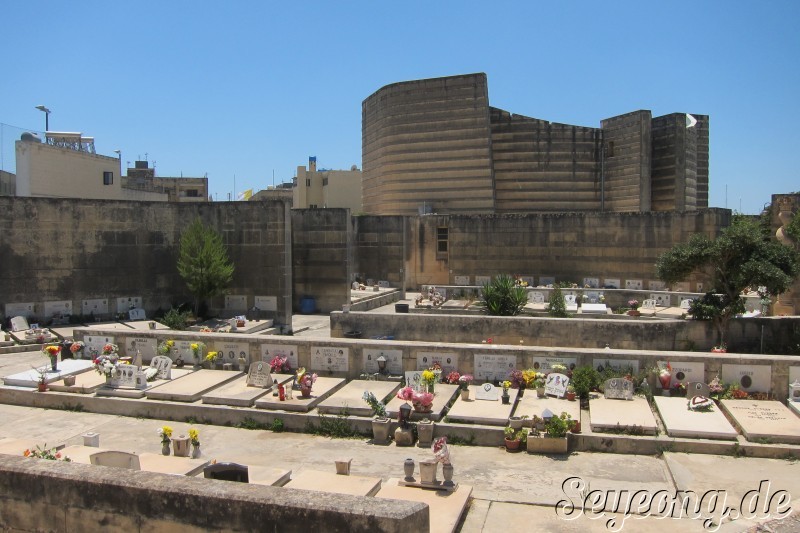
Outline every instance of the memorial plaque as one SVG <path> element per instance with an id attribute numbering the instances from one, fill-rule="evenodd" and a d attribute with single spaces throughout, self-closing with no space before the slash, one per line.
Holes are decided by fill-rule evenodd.
<path id="1" fill-rule="evenodd" d="M 554 286 L 555 284 L 555 277 L 551 276 L 541 276 L 539 279 L 539 285 L 542 286 Z"/>
<path id="2" fill-rule="evenodd" d="M 665 282 L 661 281 L 654 281 L 650 280 L 648 285 L 649 289 L 649 290 L 656 291 L 661 291 L 666 290 L 666 286 Z"/>
<path id="3" fill-rule="evenodd" d="M 165 380 L 170 380 L 171 376 L 172 360 L 168 357 L 159 355 L 152 358 L 150 362 L 150 367 L 158 370 L 154 379 Z"/>
<path id="4" fill-rule="evenodd" d="M 507 379 L 510 372 L 515 369 L 516 363 L 516 356 L 512 355 L 488 354 L 474 354 L 474 377 L 479 381 L 502 381 Z"/>
<path id="5" fill-rule="evenodd" d="M 642 290 L 643 286 L 643 281 L 641 280 L 626 280 L 625 283 L 625 288 L 631 290 Z"/>
<path id="6" fill-rule="evenodd" d="M 661 294 L 651 293 L 649 298 L 655 300 L 656 305 L 660 307 L 671 307 L 671 296 L 668 294 Z"/>
<path id="7" fill-rule="evenodd" d="M 500 390 L 496 387 L 490 383 L 486 383 L 476 387 L 476 400 L 497 401 L 500 397 Z"/>
<path id="8" fill-rule="evenodd" d="M 271 375 L 271 370 L 269 364 L 260 360 L 259 362 L 255 362 L 250 366 L 246 383 L 248 387 L 268 388 L 272 387 L 274 381 Z"/>
<path id="9" fill-rule="evenodd" d="M 388 281 L 384 280 L 380 280 L 379 282 L 378 280 L 378 286 L 382 288 L 390 288 L 390 284 Z"/>
<path id="10" fill-rule="evenodd" d="M 632 375 L 636 375 L 639 371 L 639 360 L 612 359 L 595 357 L 593 360 L 593 364 L 594 368 L 601 372 L 606 368 L 611 368 L 619 372 L 624 372 L 629 373 Z"/>
<path id="11" fill-rule="evenodd" d="M 705 378 L 704 363 L 700 362 L 671 362 L 669 364 L 671 368 L 671 377 L 670 388 L 674 387 L 676 383 L 699 382 L 705 382 Z M 658 367 L 666 367 L 666 361 L 658 361 Z M 658 380 L 658 387 L 660 387 L 660 380 Z"/>
<path id="12" fill-rule="evenodd" d="M 421 369 L 416 371 L 407 371 L 404 373 L 406 386 L 412 387 L 415 391 L 420 392 L 425 392 L 427 388 L 422 385 L 422 373 Z"/>
<path id="13" fill-rule="evenodd" d="M 126 364 L 119 364 L 116 371 L 107 383 L 111 388 L 137 388 L 137 375 L 139 371 L 135 366 Z"/>
<path id="14" fill-rule="evenodd" d="M 44 302 L 44 315 L 49 318 L 57 315 L 66 316 L 72 314 L 72 302 L 68 300 L 62 301 L 48 301 Z"/>
<path id="15" fill-rule="evenodd" d="M 563 398 L 566 393 L 566 389 L 569 382 L 569 377 L 560 373 L 553 372 L 549 374 L 548 373 L 545 384 L 545 394 L 557 397 L 558 398 Z"/>
<path id="16" fill-rule="evenodd" d="M 607 399 L 612 399 L 633 400 L 633 382 L 623 378 L 613 378 L 606 380 L 604 387 L 604 397 Z"/>
<path id="17" fill-rule="evenodd" d="M 615 278 L 611 279 L 610 278 L 606 278 L 603 283 L 603 287 L 606 288 L 620 289 L 620 279 Z"/>
<path id="18" fill-rule="evenodd" d="M 570 371 L 575 369 L 577 365 L 577 357 L 532 357 L 532 368 L 538 372 L 541 372 L 546 374 L 551 372 L 553 365 L 562 365 Z"/>
<path id="19" fill-rule="evenodd" d="M 599 288 L 599 278 L 584 278 L 583 281 L 583 285 L 584 287 L 593 288 Z"/>
<path id="20" fill-rule="evenodd" d="M 459 361 L 458 354 L 454 352 L 419 352 L 417 355 L 417 370 L 424 370 L 430 368 L 437 362 L 441 367 L 444 375 L 457 370 Z"/>
<path id="21" fill-rule="evenodd" d="M 247 309 L 247 295 L 226 295 L 225 297 L 224 310 L 230 312 L 245 312 Z"/>
<path id="22" fill-rule="evenodd" d="M 704 291 L 704 285 L 702 282 L 696 284 L 696 292 L 701 293 L 705 292 Z"/>
<path id="23" fill-rule="evenodd" d="M 143 360 L 149 361 L 157 355 L 157 341 L 155 338 L 137 337 L 127 337 L 124 344 L 125 354 L 129 356 L 134 356 L 138 351 L 141 353 Z"/>
<path id="24" fill-rule="evenodd" d="M 374 374 L 379 372 L 379 367 L 377 359 L 382 356 L 386 359 L 386 371 L 392 375 L 403 375 L 402 350 L 385 350 L 365 349 L 362 354 L 363 360 L 363 368 L 365 373 Z"/>
<path id="25" fill-rule="evenodd" d="M 16 316 L 10 319 L 11 329 L 12 332 L 26 331 L 30 329 L 30 326 L 25 317 L 21 316 Z"/>
<path id="26" fill-rule="evenodd" d="M 255 307 L 263 311 L 277 311 L 277 296 L 255 296 Z"/>
<path id="27" fill-rule="evenodd" d="M 349 348 L 345 348 L 323 347 L 317 346 L 311 348 L 311 367 L 314 371 L 345 372 L 349 372 Z"/>
<path id="28" fill-rule="evenodd" d="M 82 301 L 82 314 L 87 315 L 104 316 L 109 314 L 108 301 L 107 299 L 87 299 Z"/>
<path id="29" fill-rule="evenodd" d="M 520 278 L 519 279 L 526 283 L 527 283 L 528 286 L 533 286 L 535 281 L 534 277 L 532 276 L 520 276 Z"/>
<path id="30" fill-rule="evenodd" d="M 778 401 L 762 400 L 747 400 L 722 400 L 720 403 L 723 409 L 742 431 L 748 441 L 755 442 L 763 440 L 773 443 L 800 444 L 800 420 L 790 409 Z"/>
<path id="31" fill-rule="evenodd" d="M 690 284 L 687 282 L 676 282 L 673 288 L 675 292 L 690 292 Z"/>
<path id="32" fill-rule="evenodd" d="M 540 304 L 545 304 L 545 297 L 543 293 L 539 291 L 529 291 L 527 295 L 529 303 Z"/>
<path id="33" fill-rule="evenodd" d="M 84 339 L 85 347 L 83 351 L 84 356 L 90 359 L 94 359 L 102 354 L 102 350 L 105 344 L 115 342 L 115 338 L 110 336 L 95 336 L 85 336 Z"/>
<path id="34" fill-rule="evenodd" d="M 726 383 L 733 383 L 738 385 L 740 389 L 749 392 L 770 392 L 771 386 L 771 365 L 750 365 L 722 364 L 721 380 Z"/>
<path id="35" fill-rule="evenodd" d="M 691 381 L 686 384 L 686 396 L 687 400 L 689 400 L 696 396 L 702 396 L 706 398 L 710 398 L 710 389 L 708 385 L 703 382 L 699 382 Z"/>
<path id="36" fill-rule="evenodd" d="M 475 285 L 482 286 L 486 285 L 491 283 L 491 276 L 477 276 L 476 274 L 475 279 Z"/>
<path id="37" fill-rule="evenodd" d="M 238 360 L 241 356 L 249 363 L 249 343 L 243 342 L 213 342 L 214 349 L 219 352 L 216 363 L 221 364 L 230 363 L 238 367 Z"/>
<path id="38" fill-rule="evenodd" d="M 179 357 L 185 363 L 193 363 L 195 360 L 194 354 L 191 348 L 192 341 L 176 340 L 172 350 L 167 355 L 175 360 Z"/>
<path id="39" fill-rule="evenodd" d="M 5 304 L 5 316 L 8 317 L 22 316 L 26 318 L 30 318 L 34 313 L 34 303 L 30 302 L 26 303 L 17 303 Z"/>
<path id="40" fill-rule="evenodd" d="M 455 276 L 454 279 L 455 284 L 461 286 L 468 286 L 470 283 L 470 276 Z"/>
<path id="41" fill-rule="evenodd" d="M 286 358 L 291 368 L 295 370 L 299 368 L 298 353 L 297 345 L 285 345 L 263 344 L 260 346 L 261 350 L 261 360 L 268 363 L 276 356 Z"/>
<path id="42" fill-rule="evenodd" d="M 132 297 L 122 297 L 116 298 L 116 314 L 127 314 L 129 310 L 133 309 L 137 309 L 142 307 L 142 298 L 139 296 Z"/>

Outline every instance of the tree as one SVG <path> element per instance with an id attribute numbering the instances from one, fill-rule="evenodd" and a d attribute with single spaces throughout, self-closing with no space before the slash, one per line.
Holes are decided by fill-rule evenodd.
<path id="1" fill-rule="evenodd" d="M 525 288 L 516 285 L 515 281 L 511 276 L 505 275 L 499 275 L 490 282 L 482 287 L 480 306 L 487 314 L 497 316 L 514 316 L 519 314 L 527 303 L 527 292 Z"/>
<path id="2" fill-rule="evenodd" d="M 226 288 L 231 281 L 234 269 L 220 235 L 212 228 L 205 226 L 198 217 L 182 234 L 180 241 L 179 257 L 177 267 L 180 274 L 195 297 L 195 313 L 199 312 L 200 304 L 209 298 L 223 294 Z"/>
<path id="3" fill-rule="evenodd" d="M 692 310 L 697 312 L 697 317 L 713 320 L 718 330 L 720 342 L 724 342 L 729 322 L 734 315 L 745 311 L 741 294 L 746 288 L 757 288 L 766 295 L 774 296 L 786 291 L 800 274 L 800 256 L 796 251 L 773 240 L 755 219 L 736 215 L 731 224 L 714 241 L 701 234 L 693 235 L 688 243 L 678 244 L 660 256 L 656 264 L 656 273 L 660 279 L 670 285 L 684 280 L 694 273 L 704 274 L 710 281 L 710 293 L 694 304 Z"/>
<path id="4" fill-rule="evenodd" d="M 552 317 L 563 318 L 569 317 L 569 313 L 567 311 L 565 298 L 561 290 L 560 285 L 556 285 L 551 292 L 549 300 L 548 315 Z"/>

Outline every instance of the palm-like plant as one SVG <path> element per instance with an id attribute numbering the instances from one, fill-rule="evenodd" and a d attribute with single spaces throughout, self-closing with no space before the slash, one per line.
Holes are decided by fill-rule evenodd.
<path id="1" fill-rule="evenodd" d="M 506 275 L 499 275 L 490 282 L 483 286 L 479 305 L 487 314 L 495 316 L 514 316 L 519 314 L 527 303 L 527 292 L 525 288 L 517 286 L 514 279 L 510 276 Z"/>

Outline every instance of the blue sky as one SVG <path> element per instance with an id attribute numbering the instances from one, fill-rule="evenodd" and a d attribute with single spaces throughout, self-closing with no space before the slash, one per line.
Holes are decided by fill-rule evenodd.
<path id="1" fill-rule="evenodd" d="M 99 154 L 121 149 L 123 163 L 147 156 L 161 176 L 208 176 L 211 193 L 219 200 L 248 188 L 259 189 L 290 179 L 310 155 L 317 155 L 319 167 L 342 169 L 361 164 L 361 101 L 382 86 L 399 81 L 477 72 L 488 74 L 490 105 L 550 121 L 598 127 L 601 119 L 638 109 L 650 109 L 655 116 L 673 112 L 710 114 L 710 205 L 757 214 L 773 193 L 800 191 L 797 154 L 800 149 L 800 31 L 800 1 L 546 2 L 213 2 L 198 0 L 158 2 L 2 2 L 0 13 L 4 33 L 0 93 L 2 168 L 13 171 L 13 141 L 23 129 L 44 130 L 44 115 L 34 107 L 42 103 L 51 109 L 50 129 L 94 135 Z"/>

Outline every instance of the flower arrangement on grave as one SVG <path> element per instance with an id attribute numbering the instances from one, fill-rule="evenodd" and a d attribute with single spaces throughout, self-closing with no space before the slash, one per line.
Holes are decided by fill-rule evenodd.
<path id="1" fill-rule="evenodd" d="M 386 408 L 383 402 L 379 401 L 372 392 L 366 390 L 362 396 L 362 399 L 369 405 L 373 412 L 373 417 L 379 419 L 386 419 L 387 417 Z"/>
<path id="2" fill-rule="evenodd" d="M 316 373 L 308 373 L 305 368 L 302 367 L 297 371 L 296 380 L 300 387 L 301 392 L 301 396 L 306 397 L 310 394 L 313 385 L 318 377 Z"/>
<path id="3" fill-rule="evenodd" d="M 550 366 L 550 372 L 555 373 L 557 373 L 566 374 L 567 370 L 567 366 L 559 363 L 556 363 Z"/>
<path id="4" fill-rule="evenodd" d="M 715 405 L 713 400 L 704 396 L 695 396 L 687 401 L 687 409 L 692 411 L 703 412 L 708 412 L 712 411 Z"/>
<path id="5" fill-rule="evenodd" d="M 474 381 L 474 377 L 469 374 L 462 374 L 458 380 L 458 384 L 461 390 L 467 390 L 470 384 Z"/>
<path id="6" fill-rule="evenodd" d="M 714 346 L 714 347 L 711 351 L 714 353 L 727 353 L 727 346 L 725 342 L 723 342 L 718 345 Z"/>
<path id="7" fill-rule="evenodd" d="M 47 345 L 42 347 L 41 352 L 46 356 L 51 359 L 55 358 L 59 355 L 61 351 L 61 347 L 58 345 L 54 345 L 50 344 L 52 345 Z"/>
<path id="8" fill-rule="evenodd" d="M 174 348 L 175 342 L 174 340 L 165 340 L 158 345 L 157 352 L 161 355 L 168 356 L 171 351 Z"/>
<path id="9" fill-rule="evenodd" d="M 188 435 L 190 440 L 190 442 L 194 447 L 200 446 L 199 435 L 199 431 L 194 428 L 190 428 L 188 431 Z"/>
<path id="10" fill-rule="evenodd" d="M 526 385 L 522 370 L 515 369 L 510 371 L 508 375 L 508 379 L 510 382 L 512 388 L 525 388 L 527 384 Z"/>
<path id="11" fill-rule="evenodd" d="M 686 386 L 683 382 L 676 381 L 672 388 L 673 397 L 674 396 L 685 396 L 686 394 Z"/>
<path id="12" fill-rule="evenodd" d="M 721 397 L 724 393 L 726 388 L 721 384 L 720 379 L 718 374 L 708 385 L 710 394 L 712 398 L 717 399 L 721 399 Z"/>
<path id="13" fill-rule="evenodd" d="M 161 445 L 169 445 L 171 441 L 171 438 L 173 430 L 170 426 L 163 426 L 157 430 L 161 440 Z"/>
<path id="14" fill-rule="evenodd" d="M 75 341 L 70 345 L 70 350 L 72 354 L 77 354 L 77 353 L 82 351 L 85 347 L 85 343 L 81 341 Z"/>
<path id="15" fill-rule="evenodd" d="M 204 361 L 210 364 L 216 363 L 215 362 L 219 356 L 219 352 L 217 351 L 209 351 L 205 356 Z"/>
<path id="16" fill-rule="evenodd" d="M 42 459 L 58 461 L 71 462 L 71 459 L 65 455 L 64 456 L 55 448 L 49 449 L 44 447 L 44 449 L 37 445 L 35 450 L 27 449 L 23 452 L 23 456 L 25 457 Z"/>
<path id="17" fill-rule="evenodd" d="M 213 332 L 213 329 L 207 326 L 204 326 L 199 329 L 200 332 L 207 332 L 205 333 Z"/>
<path id="18" fill-rule="evenodd" d="M 427 392 L 414 392 L 411 400 L 415 411 L 420 412 L 426 413 L 431 411 L 434 398 L 434 394 Z"/>
<path id="19" fill-rule="evenodd" d="M 112 343 L 106 343 L 103 347 L 100 355 L 93 360 L 93 366 L 95 371 L 107 378 L 112 377 L 117 371 L 119 364 L 131 364 L 127 361 L 119 361 L 118 346 Z"/>
<path id="20" fill-rule="evenodd" d="M 276 373 L 287 373 L 291 372 L 291 366 L 289 362 L 287 357 L 276 355 L 271 360 L 269 363 L 271 372 Z"/>
<path id="21" fill-rule="evenodd" d="M 447 444 L 447 437 L 445 436 L 434 440 L 432 444 L 431 449 L 434 455 L 436 462 L 440 462 L 444 465 L 451 465 L 450 457 L 450 453 Z"/>
<path id="22" fill-rule="evenodd" d="M 435 384 L 437 380 L 437 376 L 432 369 L 427 369 L 422 371 L 421 377 L 421 381 L 423 385 L 425 385 L 428 390 L 433 390 Z"/>
<path id="23" fill-rule="evenodd" d="M 640 304 L 638 300 L 636 299 L 632 299 L 628 301 L 628 305 L 631 309 L 635 311 L 639 309 Z"/>
<path id="24" fill-rule="evenodd" d="M 448 373 L 446 378 L 445 379 L 446 383 L 451 384 L 458 384 L 459 380 L 461 376 L 460 375 L 457 371 L 453 371 L 449 373 Z"/>
<path id="25" fill-rule="evenodd" d="M 396 393 L 396 397 L 407 402 L 412 401 L 414 394 L 414 390 L 411 386 L 407 386 L 402 388 Z"/>
<path id="26" fill-rule="evenodd" d="M 103 346 L 101 354 L 109 356 L 118 354 L 119 349 L 117 345 L 112 343 L 107 343 Z"/>
<path id="27" fill-rule="evenodd" d="M 197 342 L 195 343 L 191 343 L 190 347 L 194 356 L 195 360 L 199 363 L 203 360 L 203 353 L 205 349 L 206 345 L 202 342 Z"/>
<path id="28" fill-rule="evenodd" d="M 658 371 L 658 376 L 662 389 L 666 391 L 670 389 L 671 375 L 671 366 L 668 362 L 665 367 L 660 367 Z"/>

